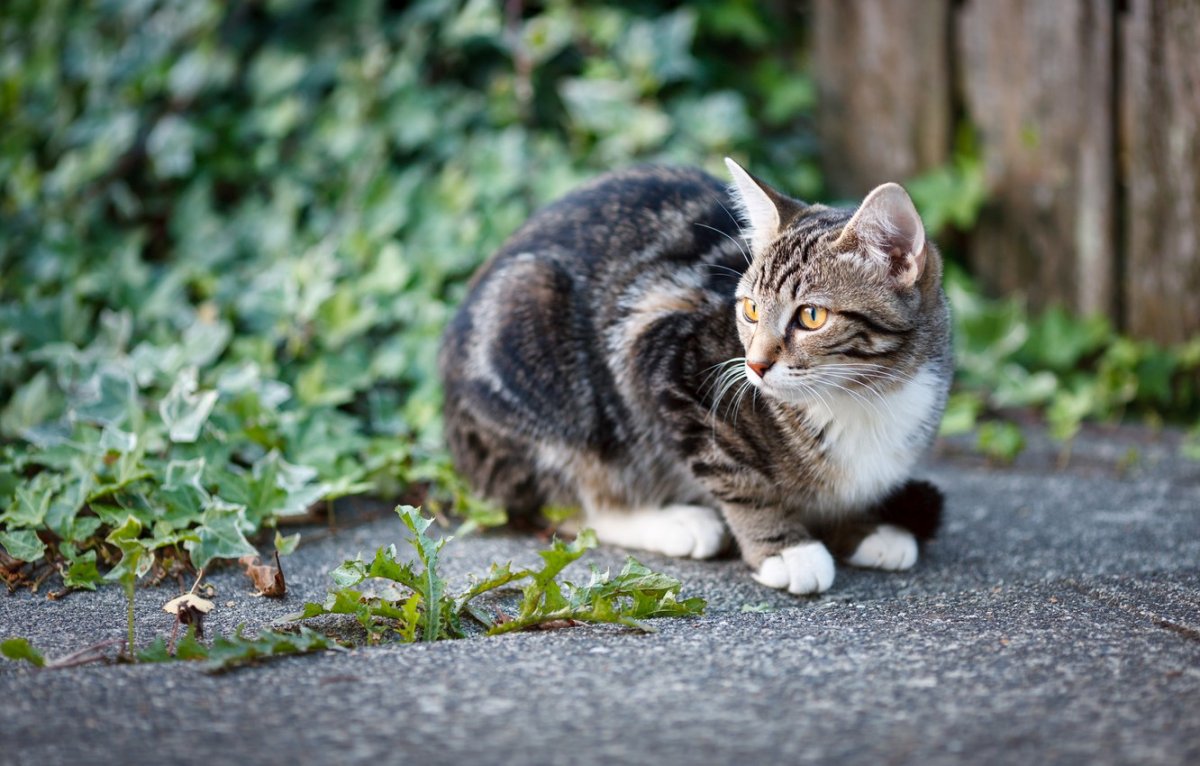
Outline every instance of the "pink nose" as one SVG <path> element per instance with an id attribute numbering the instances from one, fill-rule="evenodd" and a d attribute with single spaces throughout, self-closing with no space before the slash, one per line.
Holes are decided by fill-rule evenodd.
<path id="1" fill-rule="evenodd" d="M 745 365 L 749 368 L 761 378 L 763 377 L 773 364 L 773 361 L 769 360 L 761 361 L 750 361 L 748 360 Z"/>

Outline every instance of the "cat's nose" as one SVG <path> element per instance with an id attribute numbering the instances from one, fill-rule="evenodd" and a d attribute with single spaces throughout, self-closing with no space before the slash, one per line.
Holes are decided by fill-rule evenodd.
<path id="1" fill-rule="evenodd" d="M 762 379 L 773 364 L 773 360 L 755 361 L 747 360 L 746 365 L 749 368 Z"/>

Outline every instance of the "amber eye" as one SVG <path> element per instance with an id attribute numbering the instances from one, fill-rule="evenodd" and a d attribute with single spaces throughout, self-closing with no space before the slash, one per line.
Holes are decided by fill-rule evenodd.
<path id="1" fill-rule="evenodd" d="M 743 311 L 746 319 L 751 322 L 757 322 L 759 318 L 759 309 L 755 301 L 749 298 L 745 298 L 743 301 Z"/>
<path id="2" fill-rule="evenodd" d="M 823 326 L 827 320 L 828 312 L 825 308 L 813 306 L 802 306 L 798 313 L 799 321 L 802 327 L 808 330 L 816 330 Z"/>

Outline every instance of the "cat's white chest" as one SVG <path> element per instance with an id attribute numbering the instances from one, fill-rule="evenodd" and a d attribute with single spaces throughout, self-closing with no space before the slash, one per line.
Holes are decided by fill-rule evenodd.
<path id="1" fill-rule="evenodd" d="M 826 401 L 812 408 L 810 414 L 824 430 L 824 453 L 834 471 L 831 483 L 830 511 L 855 508 L 875 502 L 885 492 L 907 477 L 921 453 L 939 396 L 936 374 L 926 367 L 921 369 L 904 385 L 892 391 L 877 395 L 866 393 L 825 395 Z"/>

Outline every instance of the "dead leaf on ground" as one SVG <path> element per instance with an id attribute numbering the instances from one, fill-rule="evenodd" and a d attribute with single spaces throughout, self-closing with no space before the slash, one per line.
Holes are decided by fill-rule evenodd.
<path id="1" fill-rule="evenodd" d="M 193 593 L 189 592 L 175 598 L 166 603 L 163 607 L 163 611 L 173 614 L 178 615 L 182 609 L 187 608 L 206 614 L 214 608 L 214 603 Z"/>
<path id="2" fill-rule="evenodd" d="M 203 621 L 205 617 L 214 607 L 214 603 L 193 593 L 189 592 L 169 601 L 164 605 L 163 610 L 176 616 L 179 624 L 194 627 L 197 638 L 203 638 Z"/>
<path id="3" fill-rule="evenodd" d="M 242 557 L 239 561 L 243 566 L 245 572 L 250 578 L 259 594 L 267 597 L 278 598 L 284 597 L 286 593 L 286 584 L 279 558 L 278 550 L 274 555 L 274 565 L 268 564 L 261 564 L 258 556 L 250 556 Z"/>

